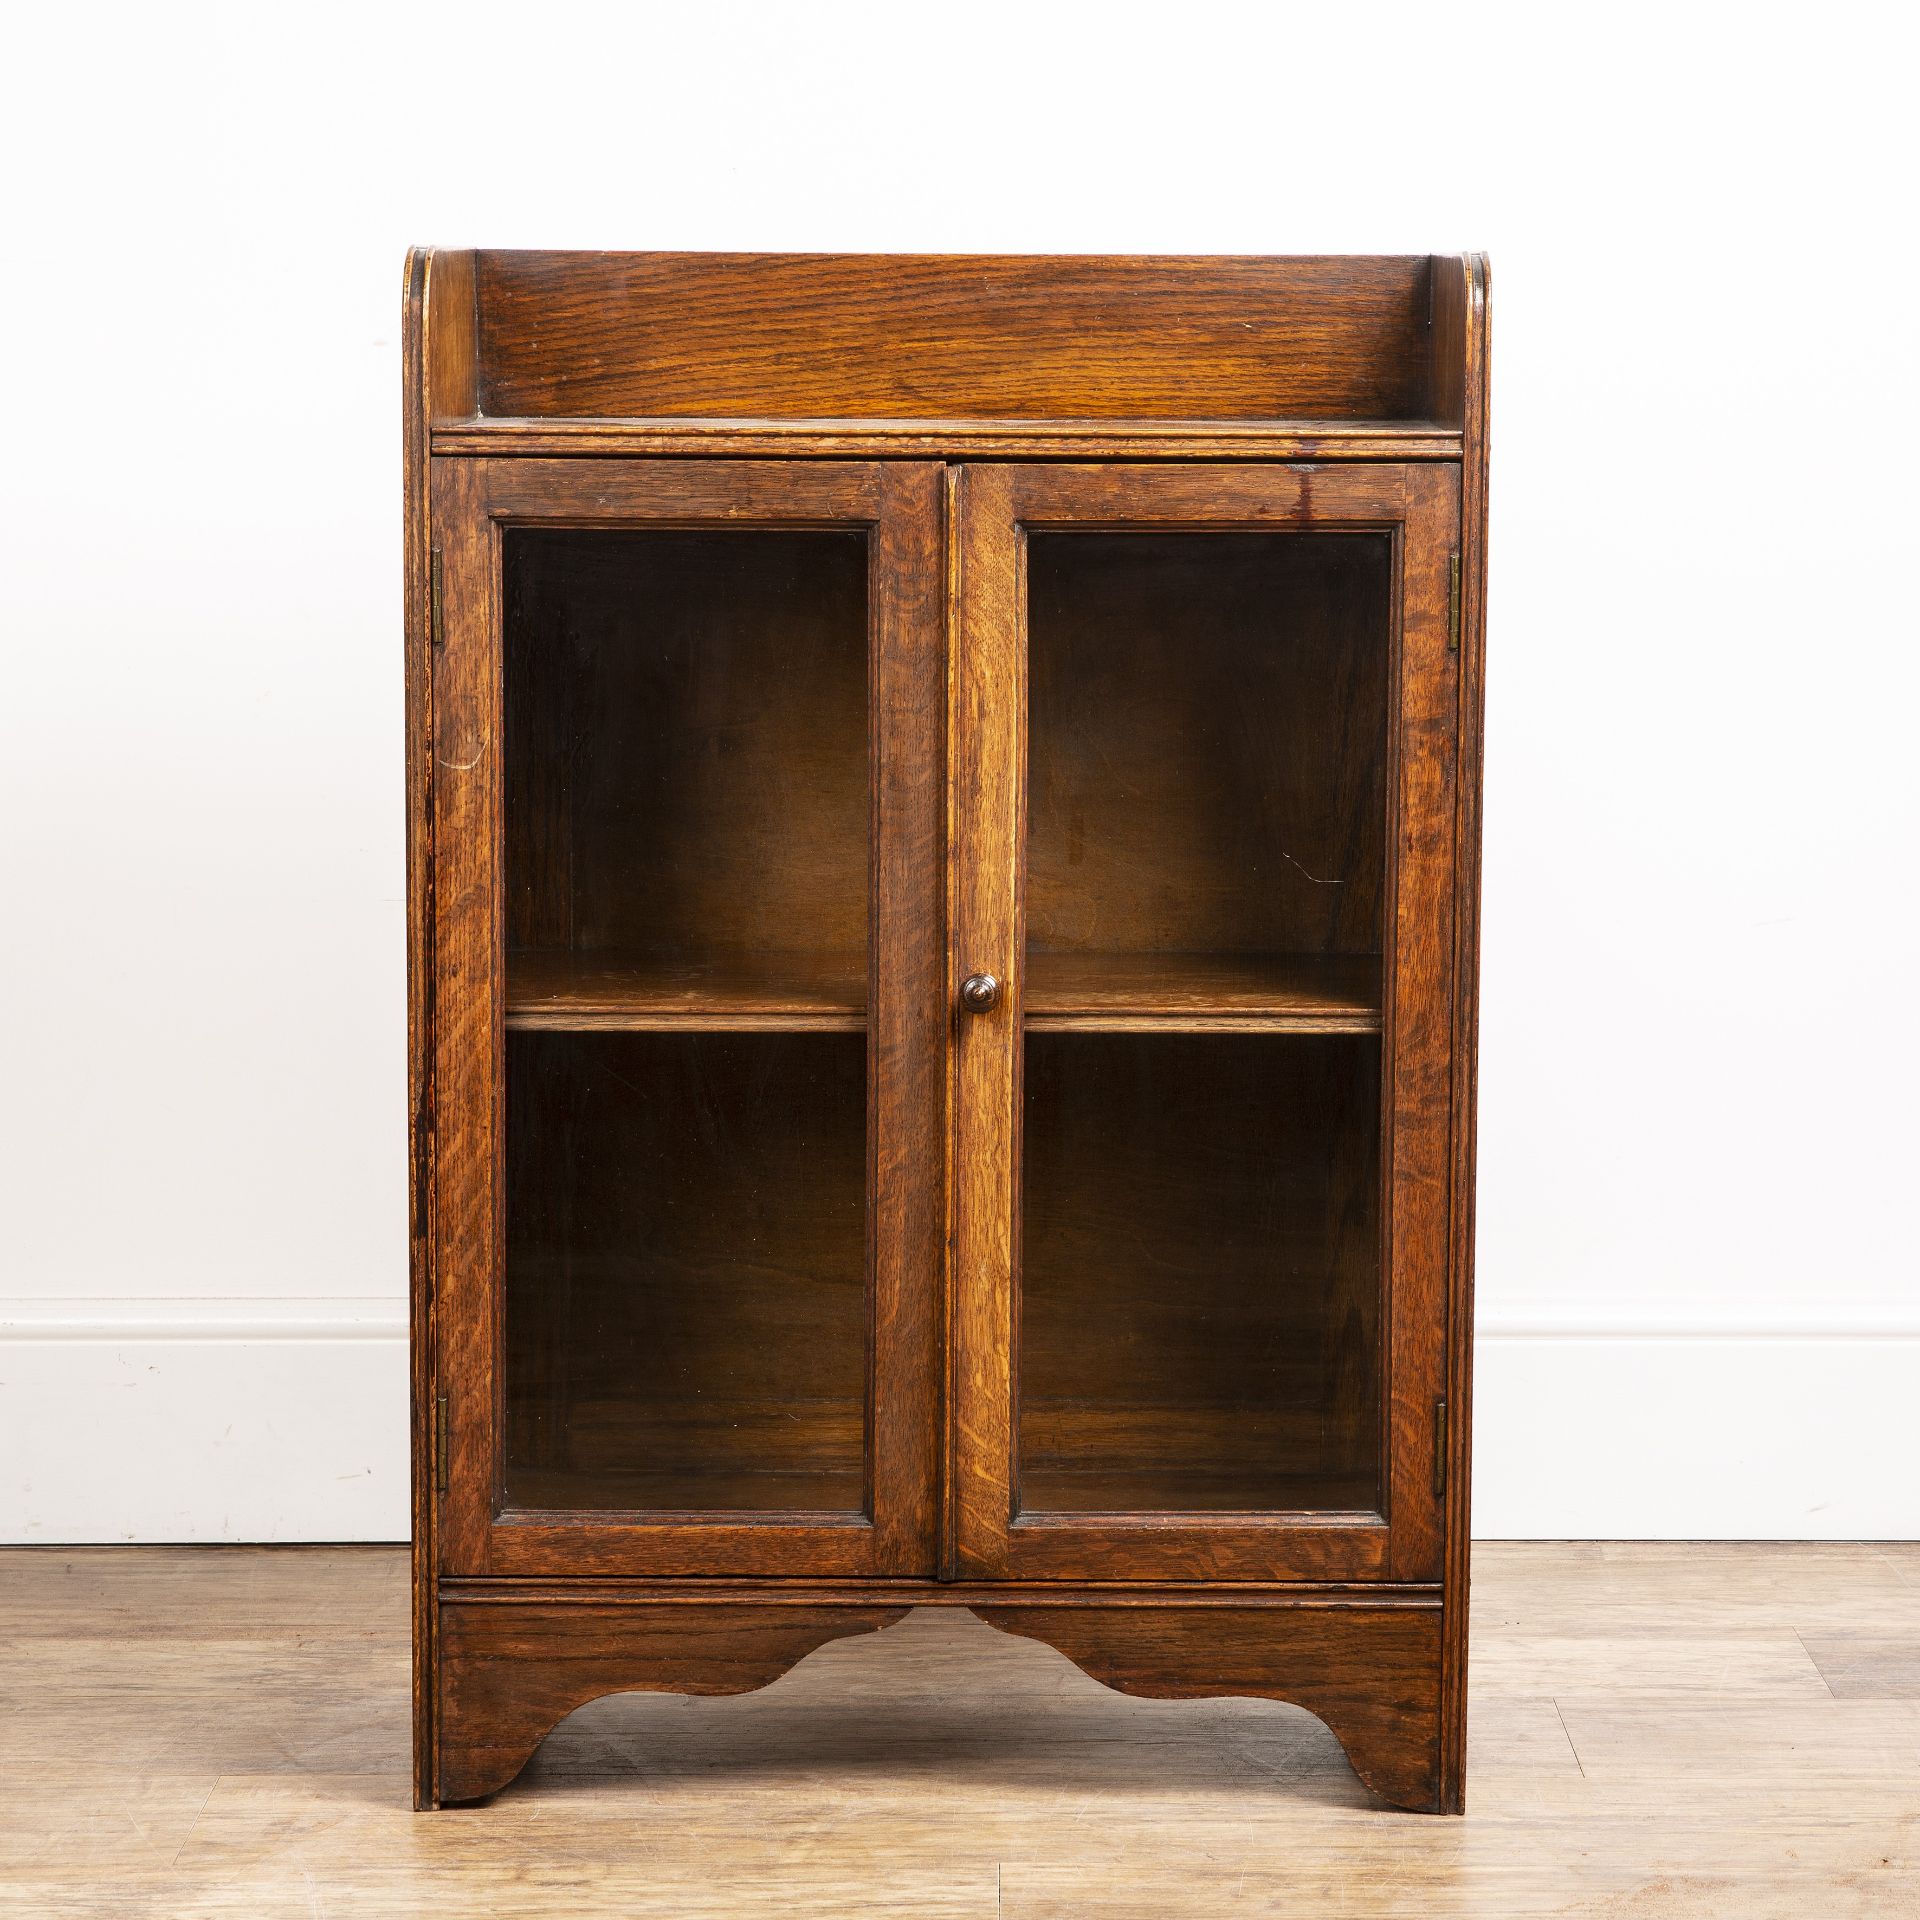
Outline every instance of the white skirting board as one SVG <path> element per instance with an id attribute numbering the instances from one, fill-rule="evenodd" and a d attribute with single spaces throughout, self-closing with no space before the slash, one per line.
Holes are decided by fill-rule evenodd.
<path id="1" fill-rule="evenodd" d="M 1920 1537 L 1920 1331 L 1903 1327 L 1822 1330 L 1804 1327 L 1733 1331 L 1704 1326 L 1685 1330 L 1482 1331 L 1475 1347 L 1473 1533 L 1484 1538 L 1905 1539 Z"/>
<path id="2" fill-rule="evenodd" d="M 13 1543 L 401 1540 L 408 1531 L 407 1376 L 403 1309 L 388 1300 L 159 1302 L 0 1301 L 0 1539 Z M 1484 1330 L 1476 1367 L 1474 1533 L 1491 1538 L 1915 1538 L 1920 1525 L 1920 1330 L 1800 1329 Z"/>
<path id="3" fill-rule="evenodd" d="M 405 1308 L 395 1301 L 330 1299 L 297 1301 L 0 1301 L 0 1538 L 13 1544 L 405 1540 L 410 1530 Z"/>

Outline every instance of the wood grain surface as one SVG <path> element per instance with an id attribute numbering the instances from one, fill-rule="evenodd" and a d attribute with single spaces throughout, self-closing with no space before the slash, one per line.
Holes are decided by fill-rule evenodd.
<path id="1" fill-rule="evenodd" d="M 1439 1608 L 1434 1602 L 1375 1606 L 1287 1601 L 1233 1605 L 977 1607 L 986 1623 L 1057 1648 L 1092 1677 L 1120 1691 L 1156 1698 L 1271 1697 L 1307 1707 L 1333 1731 L 1360 1779 L 1384 1799 L 1407 1810 L 1439 1810 Z"/>
<path id="2" fill-rule="evenodd" d="M 1356 1592 L 1102 1593 L 1004 1584 L 972 1591 L 965 1602 L 990 1625 L 1053 1645 L 1107 1686 L 1158 1698 L 1263 1697 L 1306 1705 L 1333 1728 L 1361 1777 L 1384 1799 L 1409 1810 L 1439 1811 L 1439 1595 L 1432 1589 L 1362 1596 Z M 442 1609 L 439 1794 L 442 1804 L 483 1797 L 515 1777 L 562 1714 L 605 1694 L 638 1689 L 703 1694 L 744 1691 L 768 1684 L 825 1640 L 886 1625 L 914 1598 L 940 1605 L 961 1605 L 961 1594 L 932 1583 L 888 1593 L 704 1592 L 691 1583 L 671 1593 L 609 1587 L 521 1596 L 506 1582 L 451 1589 Z"/>
<path id="3" fill-rule="evenodd" d="M 1429 256 L 1205 258 L 480 252 L 475 258 L 480 408 L 486 415 L 968 416 L 978 418 L 1427 419 L 1431 382 Z"/>
<path id="4" fill-rule="evenodd" d="M 1380 965 L 1375 955 L 1175 952 L 1036 952 L 1029 946 L 1025 970 L 1024 1013 L 1027 1028 L 1099 1031 L 1221 1031 L 1225 1030 L 1372 1033 L 1380 1031 Z"/>
<path id="5" fill-rule="evenodd" d="M 1259 1699 L 1160 1700 L 1112 1693 L 1043 1644 L 993 1631 L 954 1607 L 825 1644 L 765 1689 L 726 1699 L 627 1693 L 566 1717 L 521 1777 L 484 1808 L 419 1819 L 409 1810 L 407 1557 L 404 1548 L 16 1550 L 0 1553 L 0 1685 L 8 1702 L 0 1828 L 0 1911 L 55 1920 L 425 1920 L 587 1920 L 596 1915 L 745 1920 L 909 1915 L 955 1920 L 1211 1920 L 1225 1914 L 1477 1920 L 1896 1920 L 1920 1908 L 1920 1545 L 1506 1544 L 1477 1545 L 1470 1809 L 1460 1822 L 1387 1812 L 1355 1778 L 1334 1735 L 1304 1710 Z"/>
<path id="6" fill-rule="evenodd" d="M 590 1605 L 563 1602 L 492 1605 L 453 1602 L 442 1609 L 444 1723 L 458 1735 L 443 1736 L 438 1793 L 444 1805 L 480 1799 L 508 1784 L 525 1766 L 537 1744 L 565 1714 L 612 1691 L 659 1690 L 694 1696 L 748 1692 L 767 1685 L 825 1642 L 849 1634 L 874 1631 L 899 1619 L 905 1609 L 880 1606 Z"/>
<path id="7" fill-rule="evenodd" d="M 449 387 L 471 363 L 461 344 L 470 338 L 470 278 L 451 255 L 438 272 L 432 251 L 416 248 L 407 254 L 402 301 L 403 607 L 407 909 L 407 1131 L 409 1210 L 409 1413 L 414 1623 L 414 1791 L 418 1805 L 431 1800 L 433 1755 L 431 1710 L 437 1629 L 437 1498 L 432 1435 L 438 1376 L 433 1290 L 435 892 L 431 569 L 433 565 L 428 421 L 440 401 L 458 404 Z M 434 362 L 451 363 L 444 377 Z"/>
<path id="8" fill-rule="evenodd" d="M 601 950 L 527 949 L 508 952 L 504 1018 L 508 1030 L 714 1030 L 865 1031 L 868 963 L 863 952 L 737 952 L 691 960 Z"/>
<path id="9" fill-rule="evenodd" d="M 865 955 L 856 952 L 732 953 L 695 962 L 604 950 L 520 949 L 506 956 L 505 1022 L 509 1030 L 863 1030 L 867 988 Z M 1370 955 L 1100 952 L 1028 954 L 1023 1014 L 1028 1027 L 1114 1031 L 1224 1030 L 1377 1033 L 1381 1029 L 1379 962 Z"/>

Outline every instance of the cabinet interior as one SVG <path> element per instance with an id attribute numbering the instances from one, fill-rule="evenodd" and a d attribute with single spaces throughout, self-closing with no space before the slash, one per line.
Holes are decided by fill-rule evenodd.
<path id="1" fill-rule="evenodd" d="M 867 544 L 861 532 L 835 530 L 515 528 L 504 536 L 508 1024 L 656 1014 L 839 1014 L 854 1026 L 864 1005 L 868 905 Z"/>
<path id="2" fill-rule="evenodd" d="M 519 1509 L 860 1512 L 866 1503 L 865 1044 L 857 1033 L 531 1032 L 509 1034 L 506 1065 L 506 1504 Z"/>
<path id="3" fill-rule="evenodd" d="M 510 528 L 505 539 L 508 1501 L 532 1508 L 858 1510 L 865 1474 L 864 1103 L 869 791 L 866 539 L 847 530 Z M 1374 1509 L 1380 1499 L 1379 1051 L 1392 544 L 1375 533 L 1039 531 L 1027 535 L 1026 1033 L 1016 1434 L 1023 1511 Z"/>
<path id="4" fill-rule="evenodd" d="M 1026 914 L 1029 1012 L 1043 1017 L 1077 1008 L 1164 1014 L 1298 1010 L 1377 1015 L 1385 830 L 1386 697 L 1392 549 L 1386 537 L 1366 534 L 1033 532 L 1027 537 L 1028 719 Z"/>
<path id="5" fill-rule="evenodd" d="M 1035 531 L 1026 538 L 1028 661 L 1026 932 L 1027 1001 L 1017 1364 L 1018 1506 L 1026 1512 L 1379 1508 L 1381 906 L 1385 873 L 1391 542 L 1370 533 Z"/>
<path id="6" fill-rule="evenodd" d="M 856 530 L 510 529 L 505 538 L 506 939 L 505 1499 L 518 1510 L 861 1512 L 867 1501 L 866 961 L 868 829 L 866 538 Z"/>
<path id="7" fill-rule="evenodd" d="M 1029 1035 L 1024 1074 L 1023 1234 L 1020 1264 L 1018 1510 L 1026 1512 L 1377 1510 L 1380 1505 L 1379 1042 L 1373 1035 L 1071 1033 Z"/>

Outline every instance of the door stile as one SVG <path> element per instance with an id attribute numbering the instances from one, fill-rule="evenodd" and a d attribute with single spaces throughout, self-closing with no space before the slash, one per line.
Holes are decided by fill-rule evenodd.
<path id="1" fill-rule="evenodd" d="M 945 1263 L 944 992 L 945 663 L 942 468 L 930 463 L 889 463 L 878 468 L 879 509 L 870 537 L 872 846 L 868 1030 L 870 1259 L 869 1511 L 874 1515 L 876 1571 L 931 1573 L 937 1551 L 940 1299 Z"/>
<path id="2" fill-rule="evenodd" d="M 443 1570 L 482 1569 L 498 1484 L 494 1440 L 499 1422 L 500 1113 L 503 1066 L 503 893 L 500 870 L 505 798 L 498 727 L 502 701 L 498 543 L 475 462 L 439 462 L 433 465 L 433 541 L 440 574 L 432 767 L 438 836 L 434 930 L 435 1056 L 434 1261 L 438 1355 L 439 1552 Z"/>
<path id="3" fill-rule="evenodd" d="M 1399 542 L 1395 718 L 1392 739 L 1390 914 L 1384 1050 L 1388 1097 L 1385 1148 L 1388 1314 L 1391 1342 L 1386 1410 L 1391 1574 L 1404 1581 L 1441 1578 L 1444 1430 L 1437 1409 L 1446 1396 L 1446 1299 L 1450 1261 L 1455 780 L 1458 653 L 1452 640 L 1450 564 L 1458 541 L 1458 476 L 1451 466 L 1408 467 L 1406 520 Z"/>
<path id="4" fill-rule="evenodd" d="M 1021 533 L 1012 509 L 1012 472 L 1004 467 L 967 467 L 962 474 L 955 544 L 959 567 L 949 754 L 952 768 L 953 933 L 948 995 L 955 1049 L 951 1447 L 953 1574 L 990 1579 L 1007 1573 L 1006 1541 L 1012 1518 L 1013 1271 L 1015 1254 L 1021 993 L 1019 896 L 1023 813 L 1025 665 Z M 960 1012 L 959 981 L 976 972 L 992 972 L 1005 984 L 999 1005 L 985 1015 Z"/>

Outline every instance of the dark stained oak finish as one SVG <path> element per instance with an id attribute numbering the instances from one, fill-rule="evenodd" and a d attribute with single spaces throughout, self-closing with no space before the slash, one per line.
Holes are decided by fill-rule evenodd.
<path id="1" fill-rule="evenodd" d="M 512 1778 L 558 1719 L 606 1691 L 743 1692 L 917 1604 L 965 1605 L 1127 1693 L 1289 1699 L 1320 1715 L 1383 1800 L 1436 1812 L 1463 1808 L 1475 1019 L 1487 448 L 1487 271 L 1481 256 L 1174 259 L 414 252 L 406 265 L 404 364 L 416 1804 L 481 1800 Z"/>

